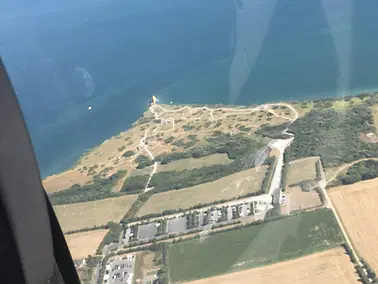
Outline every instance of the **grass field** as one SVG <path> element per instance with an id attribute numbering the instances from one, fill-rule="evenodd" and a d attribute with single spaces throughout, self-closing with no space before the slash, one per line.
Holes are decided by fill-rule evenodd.
<path id="1" fill-rule="evenodd" d="M 217 164 L 228 164 L 232 162 L 232 160 L 228 158 L 227 154 L 216 154 L 212 155 L 199 158 L 191 158 L 176 160 L 164 165 L 158 165 L 157 172 L 172 171 L 178 171 L 187 170 L 209 166 Z M 137 176 L 141 175 L 150 174 L 152 170 L 152 166 L 142 169 L 136 169 L 132 171 L 131 176 Z"/>
<path id="2" fill-rule="evenodd" d="M 120 197 L 104 199 L 96 201 L 54 206 L 54 210 L 61 226 L 64 232 L 101 225 L 105 225 L 109 221 L 120 221 L 129 209 L 137 197 L 136 195 L 128 195 Z"/>
<path id="3" fill-rule="evenodd" d="M 272 221 L 266 223 L 219 233 L 209 236 L 206 240 L 197 239 L 180 242 L 169 246 L 167 255 L 170 278 L 174 283 L 219 275 L 274 263 L 295 258 L 331 248 L 341 244 L 343 238 L 334 216 L 329 209 L 320 209 L 315 211 L 306 212 L 299 215 L 293 215 L 280 220 Z"/>
<path id="4" fill-rule="evenodd" d="M 229 159 L 227 155 L 228 154 L 215 154 L 213 155 L 207 156 L 199 158 L 192 158 L 177 160 L 164 165 L 159 165 L 158 168 L 157 172 L 168 171 L 179 171 L 205 167 L 205 166 L 209 166 L 217 164 L 228 164 L 232 162 L 234 160 Z"/>
<path id="5" fill-rule="evenodd" d="M 86 232 L 82 232 L 68 235 L 65 236 L 71 255 L 73 259 L 79 259 L 88 257 L 88 255 L 94 255 L 99 245 L 105 236 L 108 231 L 107 229 L 102 229 L 98 230 L 90 231 Z"/>
<path id="6" fill-rule="evenodd" d="M 325 169 L 326 180 L 328 181 L 329 180 L 337 174 L 339 169 L 348 164 L 344 164 L 340 166 L 332 167 Z M 341 174 L 347 171 L 347 167 L 344 171 L 339 172 L 339 174 Z"/>
<path id="7" fill-rule="evenodd" d="M 376 221 L 376 217 L 378 214 L 378 189 L 378 179 L 373 179 L 360 182 L 350 185 L 336 187 L 329 190 L 329 195 L 333 202 L 338 212 L 348 234 L 358 253 L 377 271 L 378 269 L 378 256 L 377 252 L 378 240 L 378 226 Z"/>
<path id="8" fill-rule="evenodd" d="M 358 277 L 353 266 L 343 248 L 336 248 L 302 257 L 292 260 L 257 268 L 199 280 L 188 283 L 191 284 L 227 284 L 252 283 L 250 279 L 253 279 L 253 284 L 274 284 L 278 283 L 282 284 L 305 283 L 321 283 L 344 284 L 359 284 Z"/>
<path id="9" fill-rule="evenodd" d="M 71 187 L 72 185 L 77 184 L 83 185 L 87 182 L 91 181 L 93 179 L 92 178 L 78 171 L 74 170 L 69 170 L 67 171 L 59 174 L 53 175 L 43 180 L 43 185 L 45 189 L 48 193 L 52 193 L 61 190 L 67 189 Z"/>
<path id="10" fill-rule="evenodd" d="M 258 172 L 254 169 L 251 169 L 233 174 L 217 180 L 191 187 L 178 190 L 173 190 L 153 195 L 144 205 L 137 214 L 138 217 L 154 213 L 162 212 L 166 210 L 177 209 L 179 208 L 184 209 L 189 208 L 200 203 L 208 203 L 223 199 L 228 199 L 249 193 L 256 192 L 260 190 L 265 173 L 268 167 L 263 165 Z"/>
<path id="11" fill-rule="evenodd" d="M 298 183 L 305 180 L 312 180 L 316 178 L 316 169 L 315 165 L 316 163 L 319 159 L 319 157 L 310 157 L 308 158 L 300 159 L 290 162 L 289 164 L 287 180 L 287 186 Z"/>

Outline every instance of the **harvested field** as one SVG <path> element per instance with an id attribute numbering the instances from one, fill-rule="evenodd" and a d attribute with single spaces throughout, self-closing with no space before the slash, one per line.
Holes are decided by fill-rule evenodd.
<path id="1" fill-rule="evenodd" d="M 153 195 L 144 205 L 137 214 L 138 217 L 149 214 L 162 212 L 166 210 L 176 209 L 180 208 L 184 209 L 189 208 L 200 203 L 208 203 L 223 199 L 228 199 L 254 192 L 258 192 L 261 188 L 262 182 L 268 167 L 263 165 L 258 172 L 254 169 L 250 169 L 245 171 L 239 172 L 211 182 L 202 184 L 195 186 L 178 190 L 173 190 Z"/>
<path id="2" fill-rule="evenodd" d="M 295 187 L 289 187 L 285 192 L 287 196 L 287 205 L 289 212 L 306 209 L 317 207 L 322 205 L 321 201 L 317 192 L 317 191 L 313 190 L 306 192 L 304 191 L 298 186 Z"/>
<path id="3" fill-rule="evenodd" d="M 43 185 L 45 189 L 48 193 L 52 193 L 61 190 L 67 189 L 71 187 L 72 185 L 77 184 L 83 185 L 87 182 L 92 180 L 92 178 L 88 176 L 87 175 L 75 170 L 69 170 L 59 174 L 53 175 L 43 180 Z"/>
<path id="4" fill-rule="evenodd" d="M 189 284 L 230 284 L 249 283 L 252 278 L 254 284 L 275 284 L 310 283 L 355 284 L 360 283 L 354 268 L 343 248 L 336 248 L 325 251 L 283 262 L 263 267 L 232 273 L 210 278 L 189 282 Z"/>
<path id="5" fill-rule="evenodd" d="M 168 265 L 170 278 L 174 283 L 204 278 L 270 264 L 299 257 L 339 246 L 343 241 L 343 237 L 333 213 L 328 209 L 319 209 L 260 224 L 255 224 L 250 226 L 229 231 L 216 233 L 209 236 L 204 240 L 198 239 L 186 240 L 170 245 L 167 250 Z"/>
<path id="6" fill-rule="evenodd" d="M 369 180 L 360 182 L 350 185 L 336 187 L 329 190 L 329 195 L 333 202 L 338 212 L 347 232 L 359 255 L 365 259 L 377 272 L 378 268 L 378 254 L 376 253 L 378 244 L 378 228 L 376 225 L 376 217 L 378 214 L 378 189 L 378 179 Z"/>
<path id="7" fill-rule="evenodd" d="M 287 180 L 287 186 L 298 183 L 305 180 L 312 180 L 316 178 L 316 168 L 315 164 L 319 159 L 319 157 L 310 157 L 306 158 L 300 159 L 290 162 L 289 164 Z"/>
<path id="8" fill-rule="evenodd" d="M 136 199 L 138 195 L 126 195 L 120 197 L 104 199 L 95 201 L 54 206 L 54 210 L 56 214 L 63 231 L 66 232 L 68 231 L 97 226 L 104 225 L 109 221 L 119 222 L 130 208 L 132 204 Z"/>
<path id="9" fill-rule="evenodd" d="M 95 255 L 97 249 L 103 239 L 108 231 L 107 229 L 102 229 L 98 230 L 90 231 L 86 232 L 82 232 L 68 235 L 65 236 L 71 255 L 73 259 L 79 259 L 88 257 L 88 255 Z"/>

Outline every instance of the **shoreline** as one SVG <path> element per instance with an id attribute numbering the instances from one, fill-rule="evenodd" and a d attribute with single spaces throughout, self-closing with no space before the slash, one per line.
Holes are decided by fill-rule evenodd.
<path id="1" fill-rule="evenodd" d="M 306 101 L 336 100 L 342 99 L 343 97 L 356 96 L 363 93 L 370 94 L 374 94 L 378 93 L 378 88 L 367 88 L 363 89 L 357 89 L 348 91 L 343 94 L 345 95 L 335 96 L 335 92 L 325 92 L 313 97 L 310 95 L 308 95 L 307 99 L 296 100 L 294 99 L 290 99 L 273 102 L 266 102 L 259 104 L 227 104 L 216 102 L 218 103 L 200 104 L 190 103 L 182 104 L 176 101 L 172 105 L 168 103 L 161 102 L 162 105 L 175 106 L 194 106 L 192 105 L 201 106 L 212 106 L 221 105 L 231 107 L 246 107 L 252 105 L 259 105 L 267 103 L 279 103 L 286 102 L 293 103 L 298 103 Z M 58 167 L 60 166 L 55 167 L 60 169 L 55 171 L 50 169 L 46 170 L 44 174 L 41 169 L 40 171 L 42 180 L 45 181 L 52 177 L 56 176 L 66 171 L 73 170 L 76 165 L 81 161 L 86 154 L 92 151 L 116 136 L 120 135 L 120 133 L 128 131 L 132 128 L 134 123 L 140 119 L 148 108 L 146 108 L 135 121 L 131 122 L 129 126 L 126 129 L 111 136 L 91 147 L 89 147 L 76 158 L 74 162 L 70 163 L 70 166 L 64 167 L 66 166 Z"/>

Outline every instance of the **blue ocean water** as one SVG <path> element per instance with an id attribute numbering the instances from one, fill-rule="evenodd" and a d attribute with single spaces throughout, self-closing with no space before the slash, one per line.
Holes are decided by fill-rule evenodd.
<path id="1" fill-rule="evenodd" d="M 46 176 L 70 167 L 82 153 L 109 137 L 127 129 L 144 111 L 152 94 L 157 94 L 161 102 L 214 104 L 218 103 L 249 104 L 296 99 L 300 100 L 340 95 L 340 91 L 354 92 L 378 88 L 378 1 L 352 1 L 350 6 L 332 6 L 328 0 L 307 1 L 209 0 L 174 1 L 140 0 L 65 1 L 59 4 L 44 0 L 21 7 L 7 0 L 0 6 L 0 53 L 10 75 L 30 131 L 42 174 Z M 241 87 L 236 96 L 231 97 L 230 77 L 235 79 Z M 232 65 L 238 60 L 237 53 L 248 58 L 232 69 Z M 263 15 L 269 17 L 268 26 Z M 247 73 L 245 80 L 239 81 Z"/>

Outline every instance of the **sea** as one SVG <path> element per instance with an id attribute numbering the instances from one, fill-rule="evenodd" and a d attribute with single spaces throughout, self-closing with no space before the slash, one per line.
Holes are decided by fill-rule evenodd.
<path id="1" fill-rule="evenodd" d="M 156 95 L 161 103 L 184 104 L 229 104 L 250 105 L 273 101 L 308 100 L 325 97 L 337 97 L 362 92 L 378 90 L 378 1 L 322 0 L 305 1 L 301 0 L 116 0 L 19 1 L 4 0 L 0 5 L 0 56 L 7 69 L 25 117 L 43 177 L 59 172 L 72 166 L 83 153 L 129 127 L 146 109 L 152 95 Z"/>

